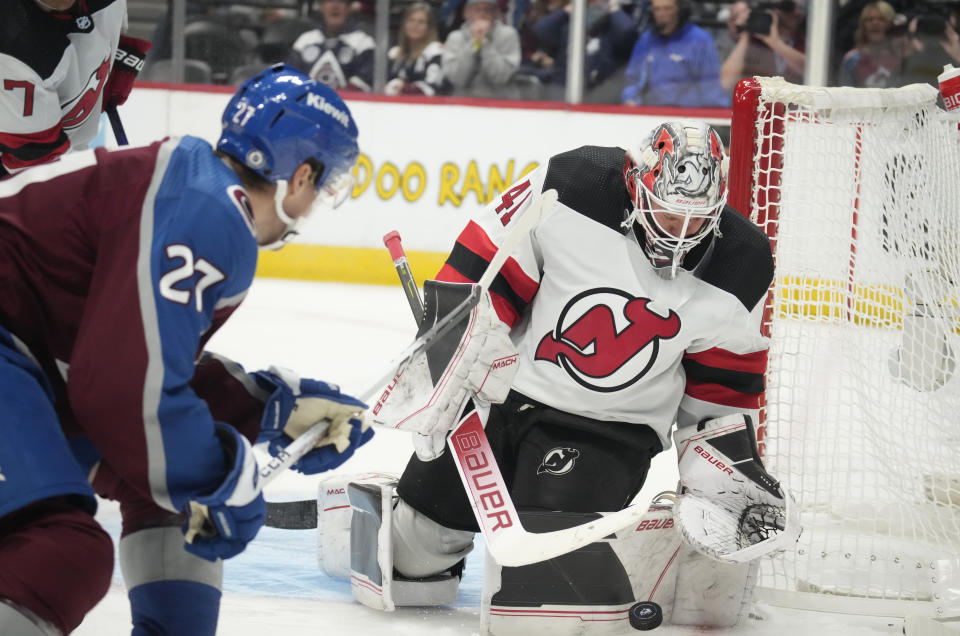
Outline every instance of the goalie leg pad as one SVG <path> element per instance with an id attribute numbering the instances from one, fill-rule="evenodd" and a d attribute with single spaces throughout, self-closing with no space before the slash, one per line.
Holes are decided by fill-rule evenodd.
<path id="1" fill-rule="evenodd" d="M 318 566 L 329 576 L 342 580 L 349 580 L 351 575 L 350 548 L 351 522 L 353 513 L 347 491 L 349 483 L 391 485 L 397 483 L 394 476 L 373 472 L 349 475 L 335 475 L 319 481 L 316 511 L 317 543 Z"/>
<path id="2" fill-rule="evenodd" d="M 431 576 L 410 579 L 401 575 L 394 569 L 394 510 L 398 502 L 395 492 L 395 482 L 387 484 L 353 482 L 348 485 L 347 492 L 353 511 L 350 532 L 351 588 L 355 598 L 363 604 L 374 609 L 392 611 L 399 606 L 427 606 L 455 603 L 462 569 L 462 558 L 450 570 Z"/>
<path id="3" fill-rule="evenodd" d="M 627 567 L 637 601 L 654 601 L 662 607 L 665 624 L 725 627 L 736 625 L 742 617 L 748 614 L 752 606 L 752 593 L 756 580 L 757 562 L 742 564 L 727 564 L 706 557 L 683 543 L 673 518 L 673 511 L 668 501 L 655 503 L 635 528 L 619 535 L 611 544 Z"/>
<path id="4" fill-rule="evenodd" d="M 610 544 L 606 542 L 598 542 L 549 560 L 520 567 L 500 567 L 488 556 L 486 561 L 481 619 L 490 633 L 497 636 L 527 634 L 548 634 L 555 636 L 622 633 L 628 626 L 628 610 L 634 603 L 633 589 L 625 568 Z M 595 513 L 574 513 L 523 511 L 519 515 L 523 526 L 533 532 L 553 531 L 579 525 L 599 516 Z"/>
<path id="5" fill-rule="evenodd" d="M 679 625 L 722 627 L 733 627 L 750 613 L 759 565 L 757 560 L 746 563 L 724 563 L 710 558 L 685 545 L 678 556 L 675 593 L 671 623 Z"/>

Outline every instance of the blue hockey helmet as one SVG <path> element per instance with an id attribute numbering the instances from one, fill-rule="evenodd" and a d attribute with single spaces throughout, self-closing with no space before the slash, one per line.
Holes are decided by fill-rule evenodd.
<path id="1" fill-rule="evenodd" d="M 317 180 L 318 202 L 335 208 L 349 196 L 353 183 L 351 169 L 358 155 L 357 126 L 348 108 L 334 90 L 285 64 L 277 64 L 255 75 L 243 83 L 227 105 L 222 118 L 222 132 L 216 148 L 232 157 L 271 183 L 289 180 L 299 165 L 312 158 L 322 164 L 322 170 Z"/>

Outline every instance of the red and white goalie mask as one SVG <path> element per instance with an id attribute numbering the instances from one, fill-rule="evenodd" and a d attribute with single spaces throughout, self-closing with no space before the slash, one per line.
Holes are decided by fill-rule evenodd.
<path id="1" fill-rule="evenodd" d="M 625 180 L 635 208 L 624 223 L 628 229 L 635 220 L 643 227 L 645 236 L 639 241 L 654 268 L 665 270 L 673 277 L 687 253 L 715 231 L 727 197 L 726 174 L 728 162 L 719 136 L 713 128 L 701 122 L 671 121 L 656 126 L 640 145 L 634 154 L 627 153 Z"/>

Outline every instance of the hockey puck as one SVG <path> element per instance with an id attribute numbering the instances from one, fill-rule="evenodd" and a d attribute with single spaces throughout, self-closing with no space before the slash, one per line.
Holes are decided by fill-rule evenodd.
<path id="1" fill-rule="evenodd" d="M 663 616 L 661 607 L 657 603 L 649 601 L 635 603 L 630 609 L 628 615 L 631 626 L 637 630 L 646 631 L 652 630 L 658 627 L 662 622 Z"/>

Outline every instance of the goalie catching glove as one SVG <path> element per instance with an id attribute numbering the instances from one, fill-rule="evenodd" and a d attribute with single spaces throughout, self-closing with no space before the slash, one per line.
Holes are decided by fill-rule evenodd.
<path id="1" fill-rule="evenodd" d="M 399 374 L 385 387 L 371 411 L 377 424 L 414 432 L 414 447 L 420 460 L 429 461 L 443 454 L 447 433 L 456 425 L 460 409 L 469 397 L 484 403 L 502 403 L 508 394 L 517 370 L 518 354 L 510 338 L 509 327 L 501 321 L 494 310 L 489 292 L 483 291 L 477 304 L 447 332 L 425 350 L 417 352 Z M 419 337 L 471 295 L 475 285 L 427 280 L 424 285 L 424 313 L 417 336 Z"/>
<path id="2" fill-rule="evenodd" d="M 735 414 L 701 422 L 698 426 L 681 428 L 673 435 L 678 454 L 681 494 L 674 511 L 674 517 L 686 542 L 705 555 L 724 562 L 743 563 L 767 554 L 790 548 L 796 543 L 801 530 L 798 511 L 791 495 L 764 469 L 757 450 L 753 428 L 749 415 Z"/>
<path id="3" fill-rule="evenodd" d="M 356 449 L 370 440 L 375 433 L 363 416 L 367 405 L 351 396 L 341 393 L 338 386 L 318 380 L 302 379 L 294 372 L 288 369 L 272 367 L 268 370 L 251 374 L 259 386 L 271 393 L 264 406 L 259 441 L 268 441 L 270 454 L 275 455 L 318 422 L 325 420 L 331 423 L 324 436 L 317 442 L 316 446 L 291 467 L 304 474 L 314 474 L 338 467 L 350 457 Z"/>

